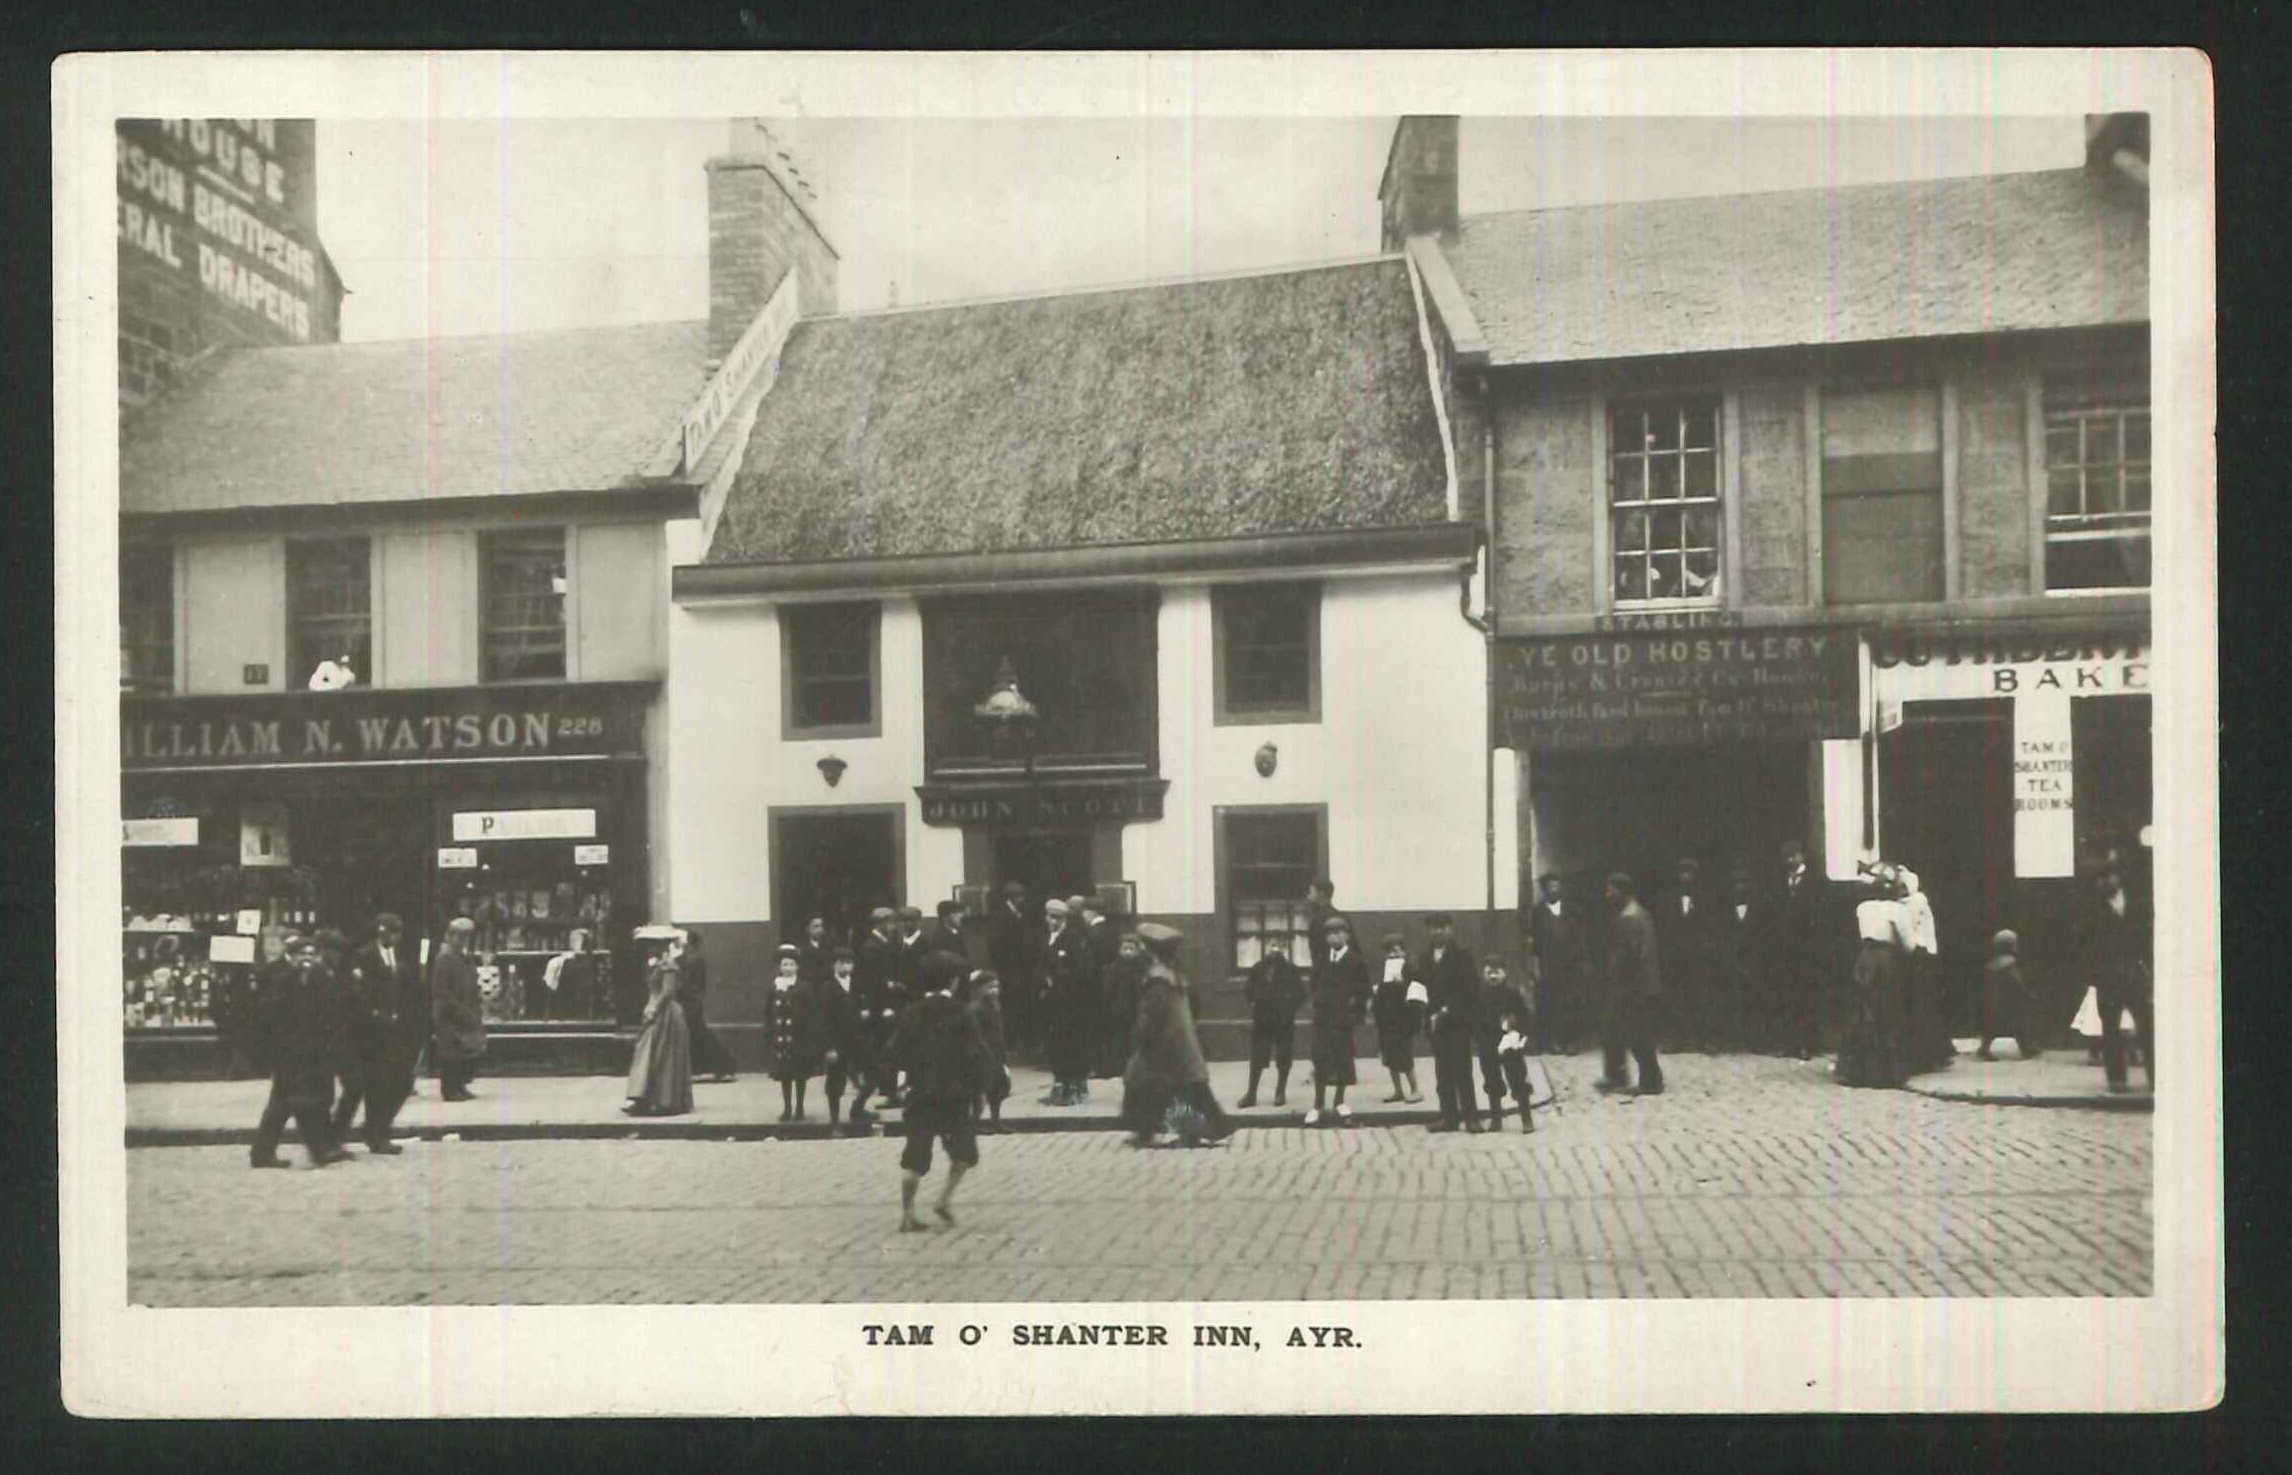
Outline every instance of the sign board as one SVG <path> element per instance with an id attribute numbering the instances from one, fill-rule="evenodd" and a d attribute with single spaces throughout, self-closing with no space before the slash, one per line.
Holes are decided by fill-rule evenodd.
<path id="1" fill-rule="evenodd" d="M 1545 752 L 1656 749 L 1762 742 L 1785 743 L 1858 734 L 1858 640 L 1852 631 L 1836 628 L 1781 628 L 1696 632 L 1626 632 L 1502 640 L 1500 708 L 1507 746 Z"/>
<path id="2" fill-rule="evenodd" d="M 284 805 L 273 802 L 250 802 L 242 808 L 240 835 L 240 863 L 242 867 L 286 867 L 292 864 L 287 812 Z"/>
<path id="3" fill-rule="evenodd" d="M 641 756 L 643 715 L 655 687 L 641 682 L 526 688 L 347 689 L 333 692 L 292 692 L 229 698 L 133 697 L 122 699 L 122 767 L 130 771 L 343 767 L 354 765 Z"/>
<path id="4" fill-rule="evenodd" d="M 219 963 L 252 964 L 256 961 L 257 938 L 250 935 L 219 934 L 211 937 L 209 944 L 209 961 Z"/>
<path id="5" fill-rule="evenodd" d="M 315 129 L 311 120 L 123 119 L 115 125 L 117 230 L 122 266 L 160 273 L 231 312 L 252 341 L 282 344 L 333 341 L 340 290 L 320 253 L 310 217 L 315 171 Z"/>
<path id="6" fill-rule="evenodd" d="M 574 863 L 578 866 L 601 866 L 609 864 L 610 856 L 610 847 L 606 844 L 579 844 L 574 847 Z"/>
<path id="7" fill-rule="evenodd" d="M 2070 695 L 2059 691 L 2025 696 L 2014 702 L 2012 777 L 2014 873 L 2017 878 L 2072 878 L 2076 873 L 2074 765 Z"/>
<path id="8" fill-rule="evenodd" d="M 1139 779 L 1088 783 L 938 785 L 918 787 L 923 822 L 934 825 L 1023 828 L 1063 827 L 1109 821 L 1149 821 L 1161 819 L 1168 781 Z"/>
<path id="9" fill-rule="evenodd" d="M 128 819 L 123 821 L 122 847 L 134 848 L 151 847 L 196 846 L 199 842 L 199 820 L 194 817 Z"/>
<path id="10" fill-rule="evenodd" d="M 237 911 L 234 920 L 234 929 L 237 934 L 251 937 L 260 935 L 263 927 L 263 915 L 260 908 L 245 908 Z"/>
<path id="11" fill-rule="evenodd" d="M 730 351 L 682 423 L 682 471 L 691 472 L 732 413 L 735 406 L 763 372 L 776 371 L 776 357 L 797 319 L 796 270 L 791 266 L 775 291 Z"/>
<path id="12" fill-rule="evenodd" d="M 2020 635 L 1989 633 L 1881 633 L 1871 636 L 1872 684 L 1881 706 L 1908 702 L 2007 698 L 2054 693 L 2077 697 L 2148 694 L 2150 687 L 2150 644 L 2146 633 L 2120 632 L 2085 636 Z"/>
<path id="13" fill-rule="evenodd" d="M 437 864 L 439 869 L 477 869 L 477 852 L 474 847 L 441 847 L 437 853 Z"/>
<path id="14" fill-rule="evenodd" d="M 452 817 L 452 838 L 458 842 L 551 839 L 586 839 L 596 834 L 596 810 L 592 808 L 456 812 Z"/>

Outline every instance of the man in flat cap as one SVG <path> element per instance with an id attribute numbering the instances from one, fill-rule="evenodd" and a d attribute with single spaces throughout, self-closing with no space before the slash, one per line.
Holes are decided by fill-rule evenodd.
<path id="1" fill-rule="evenodd" d="M 856 1087 L 850 1118 L 855 1122 L 869 1121 L 868 1100 L 879 1093 L 886 1105 L 896 1105 L 897 1062 L 889 1052 L 898 1017 L 907 1003 L 903 967 L 896 933 L 897 913 L 888 906 L 876 906 L 870 913 L 870 930 L 859 944 L 852 992 L 858 1006 L 862 1031 L 869 1044 L 867 1071 Z"/>
<path id="2" fill-rule="evenodd" d="M 1480 1008 L 1481 982 L 1475 960 L 1454 938 L 1452 918 L 1443 911 L 1426 916 L 1427 944 L 1413 964 L 1412 977 L 1426 987 L 1429 1004 L 1428 1030 L 1432 1044 L 1441 1118 L 1427 1129 L 1432 1132 L 1483 1131 L 1472 1076 Z"/>

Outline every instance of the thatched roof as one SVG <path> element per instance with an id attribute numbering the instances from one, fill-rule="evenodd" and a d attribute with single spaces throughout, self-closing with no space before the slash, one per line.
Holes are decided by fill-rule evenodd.
<path id="1" fill-rule="evenodd" d="M 2115 171 L 2077 169 L 1466 216 L 1456 243 L 1444 247 L 1496 364 L 1533 364 L 2083 327 L 2148 320 L 2147 193 Z"/>
<path id="2" fill-rule="evenodd" d="M 1394 259 L 1146 287 L 806 320 L 790 336 L 707 556 L 710 563 L 844 559 L 1423 525 L 1446 517 L 1446 465 L 1405 264 Z"/>

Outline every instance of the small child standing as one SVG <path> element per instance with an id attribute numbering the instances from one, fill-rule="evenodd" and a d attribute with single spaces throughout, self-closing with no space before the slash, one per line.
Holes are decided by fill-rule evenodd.
<path id="1" fill-rule="evenodd" d="M 1495 1050 L 1505 1084 L 1519 1106 L 1524 1135 L 1534 1132 L 1531 1101 L 1532 1095 L 1528 1073 L 1528 1044 L 1524 1031 L 1525 1019 L 1517 1006 L 1504 1008 L 1499 1018 L 1499 1033 Z"/>
<path id="2" fill-rule="evenodd" d="M 1011 1079 L 1008 1069 L 998 975 L 992 969 L 980 969 L 970 975 L 964 988 L 965 1007 L 976 1025 L 988 1054 L 988 1078 L 981 1093 L 972 1103 L 972 1113 L 975 1119 L 983 1115 L 988 1117 L 992 1130 L 999 1130 L 1001 1106 L 1010 1093 Z"/>
<path id="3" fill-rule="evenodd" d="M 814 990 L 800 981 L 800 953 L 795 945 L 782 945 L 778 950 L 777 975 L 767 1001 L 767 1031 L 771 1052 L 771 1075 L 780 1083 L 783 1099 L 782 1122 L 803 1120 L 808 1079 L 817 1070 L 821 1039 L 820 1002 Z"/>
<path id="4" fill-rule="evenodd" d="M 1982 1040 L 1976 1058 L 1986 1061 L 1993 1059 L 1992 1040 L 2001 1037 L 2013 1037 L 2024 1060 L 2038 1056 L 2035 1000 L 2018 962 L 2018 936 L 2011 930 L 2000 930 L 1993 938 L 1990 957 L 1985 968 L 1985 1004 Z"/>
<path id="5" fill-rule="evenodd" d="M 1422 1027 L 1427 995 L 1424 985 L 1407 978 L 1406 941 L 1396 932 L 1382 938 L 1384 958 L 1381 978 L 1372 992 L 1372 1014 L 1377 1033 L 1380 1057 L 1391 1078 L 1392 1090 L 1385 1101 L 1414 1103 L 1421 1100 L 1415 1074 L 1415 1041 Z"/>

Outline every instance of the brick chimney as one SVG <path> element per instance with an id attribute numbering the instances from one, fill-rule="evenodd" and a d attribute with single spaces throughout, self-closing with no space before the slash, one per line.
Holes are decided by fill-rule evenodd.
<path id="1" fill-rule="evenodd" d="M 2115 170 L 2140 183 L 2146 184 L 2149 147 L 2149 114 L 2141 112 L 2091 114 L 2085 115 L 2086 161 L 2088 169 L 2099 171 Z"/>
<path id="2" fill-rule="evenodd" d="M 728 153 L 708 161 L 710 303 L 708 345 L 711 364 L 721 361 L 790 270 L 796 271 L 800 316 L 819 316 L 838 311 L 837 254 L 816 223 L 816 198 L 786 150 L 760 120 L 740 119 L 730 123 Z"/>
<path id="3" fill-rule="evenodd" d="M 1454 244 L 1458 229 L 1458 153 L 1459 117 L 1418 115 L 1401 117 L 1395 131 L 1379 192 L 1382 222 L 1382 250 L 1398 251 L 1411 236 L 1434 235 L 1445 244 Z"/>

